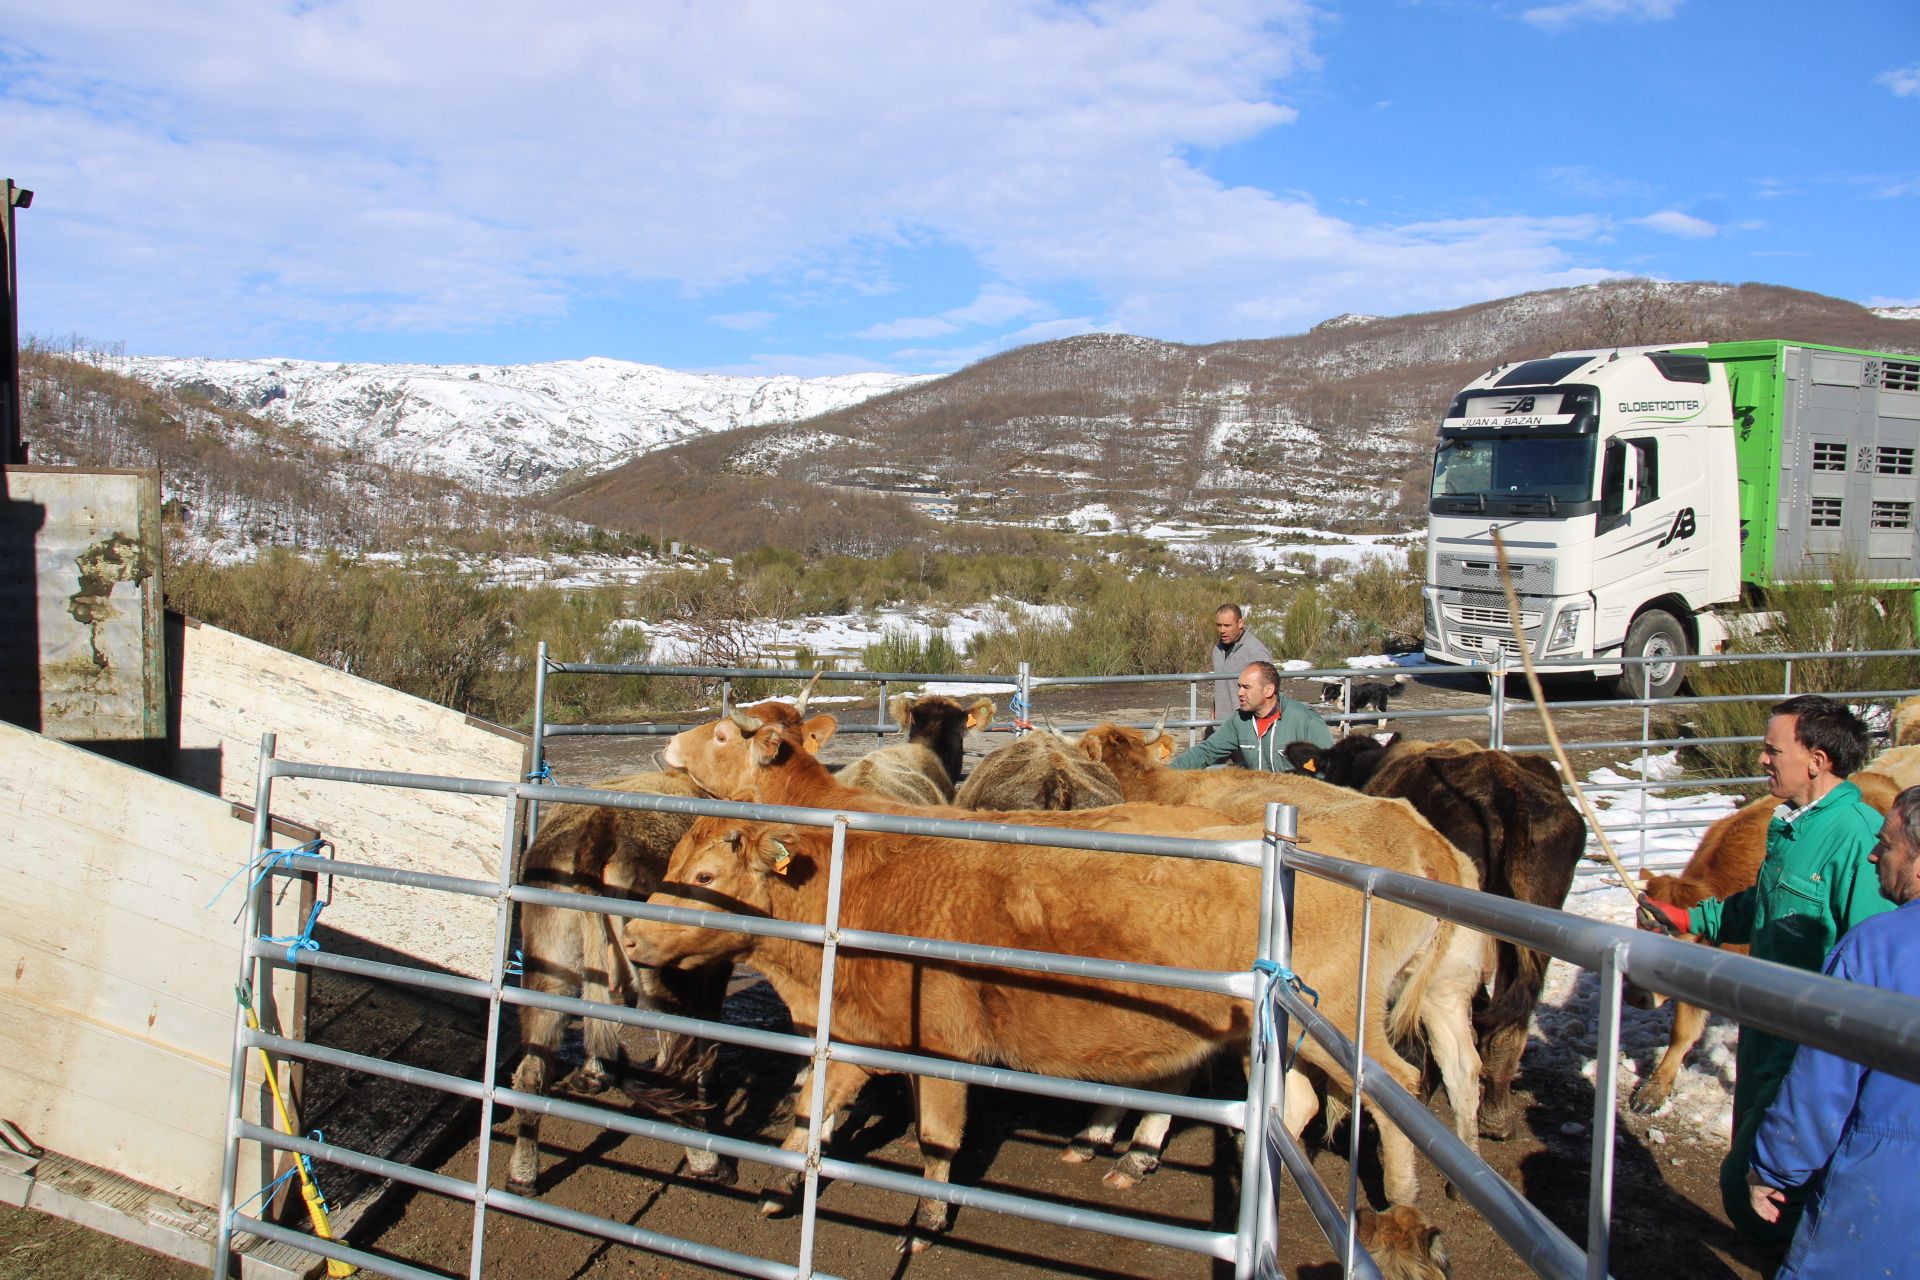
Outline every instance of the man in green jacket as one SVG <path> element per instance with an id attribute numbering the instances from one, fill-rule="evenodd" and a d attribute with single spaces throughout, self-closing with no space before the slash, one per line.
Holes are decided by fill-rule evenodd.
<path id="1" fill-rule="evenodd" d="M 1765 856 L 1754 886 L 1724 899 L 1708 899 L 1688 912 L 1641 895 L 1641 926 L 1690 933 L 1712 943 L 1749 944 L 1752 956 L 1818 972 L 1833 948 L 1852 926 L 1891 908 L 1868 856 L 1878 841 L 1883 819 L 1846 777 L 1864 763 L 1867 727 L 1842 705 L 1819 695 L 1799 695 L 1773 707 L 1759 757 L 1772 795 L 1783 801 L 1767 828 Z M 1719 1172 L 1724 1206 L 1731 1223 L 1744 1235 L 1763 1243 L 1787 1244 L 1799 1219 L 1801 1204 L 1790 1201 L 1773 1224 L 1754 1214 L 1745 1181 L 1756 1129 L 1793 1061 L 1797 1043 L 1756 1030 L 1742 1027 L 1737 1046 L 1732 1147 Z"/>
<path id="2" fill-rule="evenodd" d="M 1169 766 L 1176 769 L 1197 769 L 1220 763 L 1234 763 L 1249 769 L 1278 772 L 1293 771 L 1293 765 L 1284 754 L 1286 744 L 1303 739 L 1323 748 L 1332 747 L 1332 736 L 1324 721 L 1306 705 L 1278 695 L 1278 671 L 1271 662 L 1262 660 L 1247 665 L 1240 673 L 1237 684 L 1238 711 L 1223 721 L 1208 737 L 1170 759 Z"/>

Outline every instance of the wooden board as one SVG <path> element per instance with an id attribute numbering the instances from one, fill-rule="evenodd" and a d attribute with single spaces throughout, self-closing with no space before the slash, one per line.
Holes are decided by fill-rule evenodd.
<path id="1" fill-rule="evenodd" d="M 0 846 L 0 1078 L 0 1113 L 48 1148 L 202 1204 L 218 1203 L 235 1019 L 240 930 L 233 920 L 245 879 L 220 890 L 252 853 L 252 822 L 225 801 L 10 725 L 0 724 L 0 805 L 9 833 Z M 272 1000 L 260 1000 L 262 1021 L 288 1035 L 298 1026 L 300 991 L 291 973 L 276 978 Z M 274 933 L 295 933 L 305 913 L 299 886 L 275 907 Z M 243 1165 L 238 1194 L 247 1196 L 272 1175 L 256 1148 Z M 265 1091 L 256 1054 L 248 1063 L 247 1115 L 260 1117 Z"/>
<path id="2" fill-rule="evenodd" d="M 279 758 L 323 764 L 510 782 L 523 775 L 525 737 L 214 627 L 175 619 L 179 662 L 180 778 L 240 803 L 253 804 L 261 734 L 275 733 Z M 272 812 L 324 832 L 345 860 L 458 877 L 497 880 L 508 812 L 507 801 L 439 792 L 282 779 L 273 783 Z M 324 917 L 329 925 L 436 966 L 478 978 L 489 973 L 495 956 L 496 910 L 492 901 L 343 882 Z"/>

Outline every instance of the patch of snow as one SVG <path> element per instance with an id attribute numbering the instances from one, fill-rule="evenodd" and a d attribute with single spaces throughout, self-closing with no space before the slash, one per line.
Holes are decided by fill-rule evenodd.
<path id="1" fill-rule="evenodd" d="M 1871 309 L 1873 314 L 1878 317 L 1897 320 L 1920 320 L 1920 306 L 1891 306 Z"/>

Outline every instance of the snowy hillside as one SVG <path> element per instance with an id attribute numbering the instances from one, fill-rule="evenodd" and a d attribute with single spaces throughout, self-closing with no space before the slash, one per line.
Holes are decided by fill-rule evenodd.
<path id="1" fill-rule="evenodd" d="M 334 364 L 280 359 L 227 360 L 133 356 L 99 358 L 104 367 L 156 386 L 197 392 L 219 403 L 303 427 L 324 443 L 353 450 L 365 459 L 456 479 L 489 492 L 525 494 L 577 469 L 598 470 L 690 437 L 740 427 L 792 422 L 839 409 L 926 379 L 873 373 L 814 378 L 704 375 L 603 358 L 515 366 Z"/>

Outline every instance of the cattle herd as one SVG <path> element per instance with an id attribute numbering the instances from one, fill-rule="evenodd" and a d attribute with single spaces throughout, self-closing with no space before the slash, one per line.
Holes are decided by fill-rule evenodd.
<path id="1" fill-rule="evenodd" d="M 1171 736 L 1107 723 L 1076 738 L 1033 731 L 988 754 L 963 778 L 963 736 L 992 722 L 993 703 L 900 695 L 888 707 L 907 739 L 833 772 L 818 757 L 838 726 L 831 715 L 808 715 L 804 692 L 797 703 L 770 701 L 676 735 L 660 757 L 665 769 L 599 782 L 601 789 L 901 815 L 1221 839 L 1257 838 L 1269 801 L 1297 806 L 1300 843 L 1316 851 L 1550 908 L 1562 905 L 1586 841 L 1585 825 L 1548 764 L 1463 742 L 1432 744 L 1349 735 L 1329 750 L 1293 744 L 1294 773 L 1170 770 Z M 1230 863 L 853 831 L 847 837 L 840 910 L 843 927 L 1204 970 L 1249 970 L 1254 958 L 1259 873 Z M 1245 1054 L 1253 1011 L 1245 1001 L 1184 990 L 1069 976 L 1019 982 L 1006 970 L 847 950 L 837 961 L 833 1030 L 837 1040 L 1053 1075 L 1177 1091 L 1215 1054 Z M 1514 1125 L 1510 1093 L 1548 957 L 1383 901 L 1371 913 L 1365 1048 L 1399 1083 L 1417 1093 L 1430 1060 L 1462 1140 L 1508 1137 Z M 819 924 L 825 918 L 829 835 L 825 829 L 592 806 L 548 806 L 520 869 L 527 885 Z M 527 905 L 520 920 L 527 987 L 717 1019 L 732 966 L 743 962 L 770 980 L 802 1034 L 811 1034 L 821 983 L 820 948 L 779 938 Z M 1355 1026 L 1362 912 L 1357 892 L 1304 876 L 1296 888 L 1293 966 L 1335 1026 Z M 1390 1275 L 1444 1276 L 1439 1233 L 1413 1209 L 1417 1178 L 1410 1141 L 1382 1119 L 1379 1152 L 1391 1214 L 1365 1215 L 1361 1231 Z M 1753 882 L 1771 800 L 1716 823 L 1681 876 L 1652 878 L 1648 891 L 1681 906 Z M 966 1085 L 920 1077 L 913 1093 L 925 1177 L 942 1183 L 964 1136 Z M 1351 1080 L 1310 1036 L 1286 1076 L 1285 1124 L 1297 1136 L 1327 1096 L 1333 1115 Z M 664 1035 L 643 1092 L 647 1105 L 668 1113 L 694 1091 L 714 1055 L 699 1044 Z M 563 1015 L 525 1008 L 515 1088 L 539 1094 L 553 1085 Z M 1633 1101 L 1645 1111 L 1662 1103 L 1705 1015 L 1681 1007 L 1667 1054 Z M 603 1088 L 623 1064 L 613 1025 L 589 1019 L 576 1087 Z M 1169 1118 L 1145 1116 L 1107 1182 L 1126 1188 L 1153 1171 Z M 519 1113 L 508 1184 L 525 1195 L 538 1189 L 539 1114 Z M 1857 782 L 1882 809 L 1920 762 L 1917 747 L 1887 753 Z M 825 1122 L 850 1104 L 869 1073 L 839 1060 L 827 1066 Z M 916 1252 L 948 1225 L 949 1205 L 931 1197 L 917 1204 L 901 1247 Z M 1118 1116 L 1099 1111 L 1062 1157 L 1085 1162 L 1113 1138 Z M 798 1174 L 776 1172 L 760 1199 L 766 1214 L 789 1210 Z M 731 1162 L 690 1149 L 693 1176 L 732 1181 Z M 804 1147 L 811 1090 L 801 1087 L 786 1149 Z"/>

